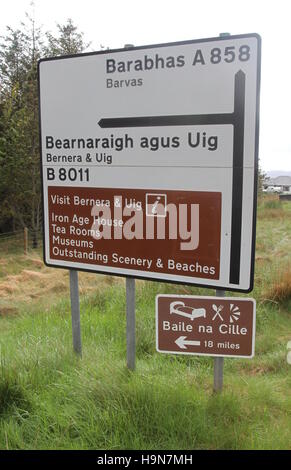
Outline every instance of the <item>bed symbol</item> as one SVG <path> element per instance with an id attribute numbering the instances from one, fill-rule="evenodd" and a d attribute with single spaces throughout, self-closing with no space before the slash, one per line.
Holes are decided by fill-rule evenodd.
<path id="1" fill-rule="evenodd" d="M 196 318 L 202 317 L 206 318 L 206 310 L 203 308 L 195 308 L 190 306 L 186 306 L 184 302 L 180 301 L 175 301 L 170 304 L 170 314 L 174 314 L 182 316 L 188 318 L 192 321 Z"/>

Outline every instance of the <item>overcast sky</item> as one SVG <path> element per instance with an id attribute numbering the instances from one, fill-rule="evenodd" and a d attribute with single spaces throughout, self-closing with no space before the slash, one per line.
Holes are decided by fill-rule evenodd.
<path id="1" fill-rule="evenodd" d="M 64 23 L 69 16 L 84 34 L 86 39 L 92 42 L 91 48 L 98 51 L 101 45 L 111 48 L 123 47 L 128 42 L 136 46 L 150 44 L 204 38 L 217 36 L 222 32 L 228 32 L 232 34 L 257 33 L 262 36 L 262 70 L 261 93 L 260 134 L 260 149 L 259 153 L 261 166 L 265 171 L 274 170 L 291 171 L 291 119 L 290 115 L 291 101 L 291 43 L 290 36 L 291 0 L 285 0 L 169 0 L 35 0 L 35 15 L 37 23 L 43 26 L 44 30 L 55 30 L 56 23 Z M 1 0 L 0 35 L 5 34 L 5 26 L 17 27 L 25 17 L 25 11 L 30 11 L 30 0 Z"/>

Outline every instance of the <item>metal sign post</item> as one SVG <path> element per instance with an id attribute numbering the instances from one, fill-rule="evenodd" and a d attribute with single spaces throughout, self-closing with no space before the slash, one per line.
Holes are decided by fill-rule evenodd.
<path id="1" fill-rule="evenodd" d="M 222 391 L 223 385 L 223 375 L 224 357 L 214 357 L 214 382 L 213 386 L 214 392 L 218 392 Z M 216 290 L 216 296 L 219 297 L 224 297 L 225 295 L 225 291 L 223 290 Z M 220 33 L 219 36 L 222 37 L 226 36 L 230 36 L 230 33 L 226 32 L 227 33 Z"/>
<path id="2" fill-rule="evenodd" d="M 127 365 L 128 369 L 133 370 L 135 369 L 136 340 L 135 329 L 135 279 L 126 277 L 126 331 L 127 353 Z M 125 44 L 123 49 L 130 49 L 135 46 L 132 44 Z"/>
<path id="3" fill-rule="evenodd" d="M 133 370 L 135 369 L 135 353 L 136 349 L 135 326 L 135 279 L 126 277 L 126 330 L 127 352 L 127 365 L 128 369 Z"/>
<path id="4" fill-rule="evenodd" d="M 71 308 L 72 328 L 73 344 L 73 348 L 75 353 L 81 356 L 82 354 L 81 332 L 80 321 L 80 305 L 79 300 L 78 277 L 78 271 L 70 270 L 70 290 Z"/>
<path id="5" fill-rule="evenodd" d="M 221 392 L 223 387 L 223 375 L 224 357 L 214 357 L 214 381 L 213 388 L 214 392 Z M 216 290 L 216 296 L 219 297 L 225 297 L 225 291 L 223 290 Z"/>

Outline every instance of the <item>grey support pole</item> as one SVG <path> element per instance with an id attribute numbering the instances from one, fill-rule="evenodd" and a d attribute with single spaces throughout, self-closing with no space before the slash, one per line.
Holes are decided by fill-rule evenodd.
<path id="1" fill-rule="evenodd" d="M 127 365 L 128 369 L 133 370 L 135 369 L 135 354 L 136 350 L 135 327 L 135 278 L 126 278 L 126 329 L 127 351 Z"/>
<path id="2" fill-rule="evenodd" d="M 127 352 L 127 365 L 128 369 L 133 370 L 135 369 L 136 341 L 135 328 L 135 278 L 126 278 L 126 330 Z M 125 44 L 124 47 L 126 49 L 130 49 L 135 46 L 131 44 Z"/>
<path id="3" fill-rule="evenodd" d="M 214 392 L 221 392 L 223 387 L 223 375 L 224 357 L 214 357 L 214 384 L 213 386 Z M 216 296 L 219 297 L 224 297 L 225 295 L 225 291 L 223 290 L 216 290 Z"/>
<path id="4" fill-rule="evenodd" d="M 221 392 L 223 387 L 223 375 L 224 357 L 214 357 L 214 384 L 213 386 L 214 392 Z M 219 297 L 224 297 L 225 295 L 225 291 L 223 290 L 216 290 L 216 296 Z M 231 34 L 229 33 L 220 33 L 220 37 L 228 36 Z"/>
<path id="5" fill-rule="evenodd" d="M 214 392 L 221 392 L 223 387 L 223 371 L 224 361 L 224 357 L 215 357 L 214 360 L 214 387 L 213 385 Z"/>
<path id="6" fill-rule="evenodd" d="M 70 290 L 71 308 L 72 328 L 73 344 L 73 348 L 75 353 L 81 356 L 82 354 L 81 332 L 80 321 L 80 305 L 79 300 L 78 277 L 78 271 L 74 270 L 70 270 Z"/>

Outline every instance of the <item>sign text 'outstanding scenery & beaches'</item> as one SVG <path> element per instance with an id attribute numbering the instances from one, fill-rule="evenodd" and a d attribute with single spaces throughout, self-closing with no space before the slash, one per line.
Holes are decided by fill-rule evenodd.
<path id="1" fill-rule="evenodd" d="M 258 137 L 258 99 L 260 75 L 260 37 L 254 34 L 98 52 L 40 60 L 39 66 L 40 110 L 44 215 L 44 254 L 47 265 L 121 275 L 246 291 L 252 290 L 254 248 Z"/>

